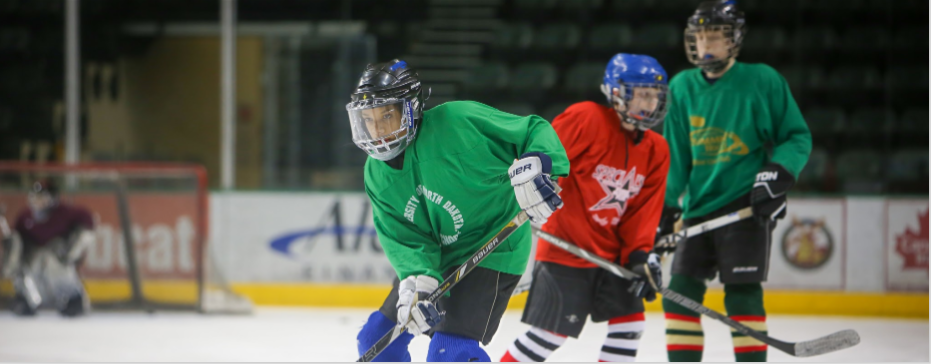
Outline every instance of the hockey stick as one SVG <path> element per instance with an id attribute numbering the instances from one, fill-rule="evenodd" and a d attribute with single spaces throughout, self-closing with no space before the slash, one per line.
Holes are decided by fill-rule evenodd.
<path id="1" fill-rule="evenodd" d="M 742 220 L 752 216 L 752 208 L 748 207 L 690 227 L 688 229 L 669 234 L 659 238 L 654 246 L 654 251 L 657 247 L 664 248 L 668 247 L 670 251 L 674 250 L 677 244 L 684 238 L 701 234 Z M 531 282 L 527 282 L 517 286 L 512 294 L 514 296 L 530 289 Z M 536 225 L 532 225 L 534 233 L 541 229 Z M 678 228 L 682 221 L 676 224 Z"/>
<path id="2" fill-rule="evenodd" d="M 438 288 L 431 293 L 425 300 L 431 302 L 436 303 L 440 297 L 446 293 L 471 271 L 495 249 L 515 231 L 521 226 L 528 221 L 529 217 L 525 212 L 521 211 L 490 240 L 459 267 L 456 272 L 452 274 L 441 282 Z M 382 337 L 357 360 L 357 362 L 370 362 L 403 332 L 407 327 L 400 323 Z"/>
<path id="3" fill-rule="evenodd" d="M 674 250 L 677 244 L 683 239 L 690 236 L 695 236 L 742 220 L 752 216 L 752 208 L 748 207 L 742 209 L 688 228 L 688 229 L 669 234 L 660 238 L 656 243 L 654 247 L 667 247 L 671 250 Z M 515 296 L 529 290 L 532 282 L 526 282 L 517 286 L 511 296 Z M 540 227 L 536 225 L 531 225 L 534 232 L 540 231 Z"/>
<path id="4" fill-rule="evenodd" d="M 698 235 L 742 220 L 752 216 L 752 207 L 747 207 L 714 219 L 706 221 L 700 224 L 688 227 L 687 229 L 678 231 L 664 236 L 658 239 L 654 245 L 654 250 L 658 249 L 665 249 L 668 251 L 674 251 L 679 241 L 688 237 Z"/>
<path id="5" fill-rule="evenodd" d="M 745 335 L 753 338 L 788 354 L 798 357 L 806 357 L 825 354 L 857 345 L 861 340 L 856 330 L 843 330 L 817 339 L 795 343 L 778 340 L 748 327 L 700 304 L 667 288 L 659 288 L 663 298 L 668 299 L 694 312 L 700 313 L 719 321 Z M 637 274 L 616 264 L 612 263 L 577 246 L 543 231 L 537 231 L 536 234 L 550 243 L 599 266 L 622 278 L 629 279 L 638 278 Z"/>
<path id="6" fill-rule="evenodd" d="M 513 297 L 525 292 L 529 290 L 532 282 L 527 282 L 519 284 L 518 284 L 512 292 L 511 297 Z"/>

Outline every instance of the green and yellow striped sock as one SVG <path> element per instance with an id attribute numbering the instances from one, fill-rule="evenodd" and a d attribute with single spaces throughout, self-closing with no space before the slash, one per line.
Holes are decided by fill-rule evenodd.
<path id="1" fill-rule="evenodd" d="M 698 362 L 702 360 L 704 337 L 699 314 L 687 309 L 676 303 L 663 298 L 662 304 L 665 312 L 667 352 L 669 361 L 674 362 Z M 683 275 L 672 275 L 668 288 L 699 303 L 703 302 L 706 287 L 703 281 L 694 279 Z"/>

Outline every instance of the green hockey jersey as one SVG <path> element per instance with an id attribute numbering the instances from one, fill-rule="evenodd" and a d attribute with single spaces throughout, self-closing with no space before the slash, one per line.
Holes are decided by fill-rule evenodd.
<path id="1" fill-rule="evenodd" d="M 811 134 L 784 78 L 774 69 L 764 64 L 735 63 L 732 68 L 713 84 L 709 84 L 698 68 L 680 72 L 670 82 L 670 108 L 665 120 L 663 135 L 670 146 L 671 162 L 667 183 L 666 206 L 679 206 L 678 199 L 685 191 L 683 219 L 703 216 L 750 192 L 757 173 L 768 162 L 778 163 L 797 178 L 808 159 L 811 149 Z M 771 147 L 771 157 L 766 153 Z"/>
<path id="2" fill-rule="evenodd" d="M 403 168 L 395 169 L 384 162 L 369 158 L 366 163 L 364 174 L 365 189 L 372 203 L 375 228 L 385 254 L 401 279 L 414 275 L 428 275 L 442 281 L 443 271 L 460 265 L 480 248 L 520 212 L 508 174 L 508 169 L 519 156 L 527 152 L 543 152 L 552 158 L 554 176 L 567 176 L 569 169 L 569 161 L 555 131 L 547 121 L 535 115 L 521 117 L 503 112 L 477 102 L 459 101 L 445 103 L 425 111 L 416 140 L 405 150 Z M 528 261 L 531 244 L 530 225 L 519 228 L 478 266 L 510 274 L 523 274 Z"/>

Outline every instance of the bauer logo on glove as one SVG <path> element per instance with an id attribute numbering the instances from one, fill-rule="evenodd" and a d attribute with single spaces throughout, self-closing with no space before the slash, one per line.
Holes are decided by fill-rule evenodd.
<path id="1" fill-rule="evenodd" d="M 532 222 L 536 224 L 544 224 L 554 211 L 564 204 L 556 192 L 556 186 L 550 178 L 552 167 L 552 160 L 546 154 L 538 152 L 531 152 L 523 155 L 511 165 L 508 174 L 515 191 L 516 198 L 521 209 L 526 212 Z"/>

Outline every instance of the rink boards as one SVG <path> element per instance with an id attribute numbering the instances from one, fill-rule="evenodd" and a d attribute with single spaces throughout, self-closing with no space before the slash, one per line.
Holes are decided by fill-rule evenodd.
<path id="1" fill-rule="evenodd" d="M 779 223 L 773 235 L 766 299 L 767 310 L 773 313 L 867 315 L 928 318 L 928 200 L 924 196 L 913 198 L 860 197 L 832 198 L 791 198 L 787 218 Z M 381 251 L 371 220 L 371 212 L 366 195 L 359 193 L 300 193 L 238 192 L 211 195 L 211 243 L 221 266 L 238 291 L 252 297 L 256 304 L 338 307 L 376 307 L 381 304 L 395 273 Z M 707 303 L 723 310 L 721 285 L 711 281 Z M 513 298 L 510 307 L 521 308 L 526 295 Z M 653 303 L 647 309 L 660 310 L 659 304 Z"/>
<path id="2" fill-rule="evenodd" d="M 360 193 L 302 193 L 237 192 L 211 194 L 209 247 L 215 261 L 235 290 L 251 298 L 255 304 L 331 307 L 376 307 L 381 304 L 395 274 L 380 248 L 371 220 L 371 212 L 366 196 Z M 770 259 L 771 263 L 765 299 L 768 312 L 792 314 L 828 314 L 912 317 L 928 318 L 928 198 L 847 197 L 843 198 L 790 198 L 788 215 L 774 230 Z M 148 298 L 186 302 L 196 300 L 197 289 L 190 281 L 153 280 L 142 287 Z M 129 287 L 126 281 L 87 279 L 88 291 L 94 299 L 109 300 L 128 295 Z M 723 309 L 721 285 L 711 281 L 706 303 L 712 308 Z M 522 308 L 526 295 L 512 298 L 510 308 Z M 647 306 L 650 311 L 662 310 L 658 302 Z M 0 286 L 0 291 L 10 292 L 8 282 Z"/>

